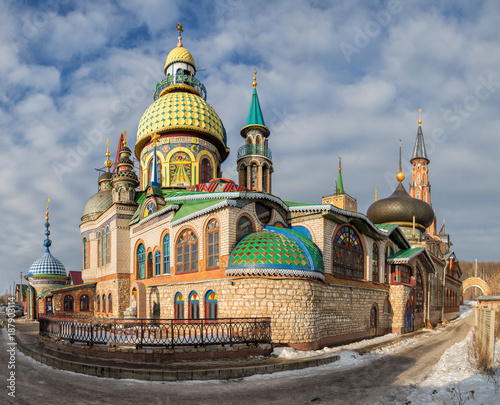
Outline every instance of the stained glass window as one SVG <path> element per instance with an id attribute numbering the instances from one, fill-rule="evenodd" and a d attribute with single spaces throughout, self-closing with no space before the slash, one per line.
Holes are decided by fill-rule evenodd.
<path id="1" fill-rule="evenodd" d="M 372 281 L 378 282 L 379 280 L 379 260 L 378 247 L 376 243 L 374 243 L 372 249 Z"/>
<path id="2" fill-rule="evenodd" d="M 64 306 L 64 311 L 66 311 L 70 312 L 74 311 L 74 299 L 72 295 L 66 295 L 63 300 Z"/>
<path id="3" fill-rule="evenodd" d="M 198 271 L 198 241 L 196 235 L 191 229 L 187 229 L 182 232 L 177 241 L 176 246 L 176 273 L 180 273 L 194 271 Z"/>
<path id="4" fill-rule="evenodd" d="M 175 316 L 174 314 L 175 319 L 182 319 L 184 318 L 183 313 L 184 315 L 184 299 L 181 293 L 180 292 L 176 294 L 174 304 L 174 310 Z"/>
<path id="5" fill-rule="evenodd" d="M 161 255 L 160 251 L 156 251 L 155 256 L 155 276 L 157 276 L 161 275 Z"/>
<path id="6" fill-rule="evenodd" d="M 390 266 L 387 260 L 394 252 L 391 246 L 388 246 L 386 249 L 386 254 L 385 261 L 386 259 L 385 266 L 385 283 L 389 284 L 390 282 Z"/>
<path id="7" fill-rule="evenodd" d="M 364 258 L 363 249 L 358 235 L 350 226 L 342 226 L 335 235 L 333 242 L 332 269 L 333 273 L 338 275 L 356 278 L 364 278 Z"/>
<path id="8" fill-rule="evenodd" d="M 200 183 L 206 183 L 210 181 L 212 177 L 211 178 L 211 173 L 212 171 L 209 159 L 205 158 L 201 161 L 200 179 Z"/>
<path id="9" fill-rule="evenodd" d="M 197 292 L 193 291 L 192 291 L 189 296 L 189 319 L 199 319 L 199 301 Z"/>
<path id="10" fill-rule="evenodd" d="M 170 235 L 168 234 L 164 236 L 163 241 L 163 274 L 170 274 Z"/>
<path id="11" fill-rule="evenodd" d="M 407 266 L 402 264 L 397 264 L 399 265 L 394 265 L 393 264 L 391 273 L 392 275 L 392 282 L 399 283 L 409 284 L 410 282 L 411 268 Z"/>
<path id="12" fill-rule="evenodd" d="M 90 309 L 90 299 L 88 295 L 85 294 L 80 297 L 80 311 L 89 311 Z"/>
<path id="13" fill-rule="evenodd" d="M 145 277 L 145 248 L 143 244 L 142 243 L 138 246 L 137 251 L 137 278 L 142 279 L 146 278 Z"/>
<path id="14" fill-rule="evenodd" d="M 145 218 L 151 214 L 155 212 L 156 212 L 157 208 L 155 202 L 152 200 L 146 204 L 146 205 L 143 216 Z"/>
<path id="15" fill-rule="evenodd" d="M 217 297 L 214 291 L 210 290 L 206 295 L 205 307 L 206 319 L 216 319 L 217 317 Z"/>
<path id="16" fill-rule="evenodd" d="M 207 229 L 207 245 L 208 255 L 207 253 L 208 259 L 208 269 L 219 268 L 219 224 L 216 219 L 212 219 L 208 224 Z"/>
<path id="17" fill-rule="evenodd" d="M 423 312 L 424 308 L 424 288 L 420 271 L 418 269 L 416 273 L 415 295 L 415 312 Z"/>

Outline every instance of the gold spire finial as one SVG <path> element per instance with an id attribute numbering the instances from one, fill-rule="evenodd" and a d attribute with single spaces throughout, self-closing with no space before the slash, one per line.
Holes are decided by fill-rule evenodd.
<path id="1" fill-rule="evenodd" d="M 379 200 L 378 199 L 378 190 L 376 186 L 375 188 L 375 201 Z"/>
<path id="2" fill-rule="evenodd" d="M 176 26 L 177 29 L 179 33 L 179 38 L 178 36 L 179 43 L 178 41 L 177 47 L 183 47 L 182 40 L 182 36 L 181 36 L 183 32 L 184 31 L 181 23 L 179 22 Z"/>
<path id="3" fill-rule="evenodd" d="M 252 84 L 254 89 L 256 88 L 257 84 L 256 79 L 257 69 L 255 69 L 254 72 L 253 78 L 253 82 Z"/>
<path id="4" fill-rule="evenodd" d="M 419 118 L 418 123 L 420 127 L 422 123 L 421 117 L 421 113 L 422 111 L 420 108 L 419 110 Z"/>
<path id="5" fill-rule="evenodd" d="M 339 155 L 339 171 L 341 171 L 341 158 Z"/>
<path id="6" fill-rule="evenodd" d="M 123 132 L 123 146 L 125 147 L 127 146 L 127 142 L 126 138 L 127 132 L 125 129 Z"/>
<path id="7" fill-rule="evenodd" d="M 151 138 L 151 140 L 154 144 L 155 149 L 159 138 L 159 134 L 158 133 L 154 133 Z"/>
<path id="8" fill-rule="evenodd" d="M 397 181 L 401 182 L 404 181 L 405 177 L 404 173 L 402 172 L 401 159 L 401 138 L 399 138 L 399 171 L 396 176 Z"/>
<path id="9" fill-rule="evenodd" d="M 109 143 L 110 141 L 108 137 L 106 144 L 107 144 L 107 149 L 106 156 L 107 158 L 105 162 L 104 161 L 104 166 L 109 169 L 112 165 L 112 163 L 109 158 L 111 155 L 109 151 Z"/>
<path id="10" fill-rule="evenodd" d="M 46 218 L 45 218 L 47 222 L 49 219 L 49 205 L 48 205 L 50 201 L 50 198 L 47 198 L 46 213 Z"/>

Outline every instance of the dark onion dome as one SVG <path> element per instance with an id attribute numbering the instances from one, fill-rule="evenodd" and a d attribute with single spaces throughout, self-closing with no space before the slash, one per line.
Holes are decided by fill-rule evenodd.
<path id="1" fill-rule="evenodd" d="M 415 215 L 415 223 L 427 229 L 432 223 L 434 219 L 434 212 L 431 206 L 427 203 L 421 200 L 411 197 L 400 182 L 393 194 L 389 197 L 374 202 L 368 209 L 366 214 L 370 221 L 375 224 L 396 223 L 411 225 Z"/>
<path id="2" fill-rule="evenodd" d="M 84 208 L 82 219 L 82 222 L 92 221 L 96 219 L 110 207 L 113 203 L 112 194 L 111 190 L 103 190 L 105 191 L 100 191 L 93 195 L 87 202 Z"/>

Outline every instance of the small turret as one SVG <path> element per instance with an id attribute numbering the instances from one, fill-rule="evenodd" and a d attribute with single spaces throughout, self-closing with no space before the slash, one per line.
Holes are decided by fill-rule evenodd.
<path id="1" fill-rule="evenodd" d="M 335 193 L 332 195 L 322 197 L 322 204 L 330 204 L 336 206 L 337 208 L 349 210 L 353 211 L 357 211 L 357 203 L 356 199 L 345 193 L 342 176 L 341 156 L 339 159 L 338 175 L 335 189 Z"/>
<path id="2" fill-rule="evenodd" d="M 116 163 L 115 171 L 112 175 L 112 190 L 113 202 L 123 204 L 135 204 L 135 188 L 139 185 L 139 181 L 135 172 L 133 163 L 130 157 L 132 153 L 128 146 L 127 148 L 126 129 L 121 135 L 119 143 L 119 149 L 118 153 L 119 157 Z"/>

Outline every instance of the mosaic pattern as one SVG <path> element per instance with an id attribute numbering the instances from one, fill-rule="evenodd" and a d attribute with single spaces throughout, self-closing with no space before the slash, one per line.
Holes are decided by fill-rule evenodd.
<path id="1" fill-rule="evenodd" d="M 137 141 L 148 137 L 152 134 L 158 132 L 163 132 L 169 130 L 184 130 L 201 132 L 215 138 L 225 144 L 225 131 L 221 120 L 213 108 L 199 96 L 185 92 L 172 92 L 161 97 L 152 104 L 150 106 L 143 115 L 140 121 L 137 134 Z"/>
<path id="2" fill-rule="evenodd" d="M 190 64 L 194 67 L 196 68 L 194 59 L 190 52 L 185 48 L 181 46 L 182 47 L 177 47 L 173 49 L 170 52 L 166 58 L 165 69 L 171 64 L 177 62 L 184 62 Z"/>
<path id="3" fill-rule="evenodd" d="M 66 276 L 66 271 L 64 265 L 57 259 L 47 250 L 42 257 L 33 263 L 29 270 L 28 277 L 32 277 L 36 275 L 57 275 Z"/>
<path id="4" fill-rule="evenodd" d="M 354 232 L 352 228 L 345 226 L 344 225 L 337 233 L 334 239 L 334 243 L 339 243 L 337 244 L 345 245 L 349 248 L 354 250 L 363 251 L 358 235 Z"/>

